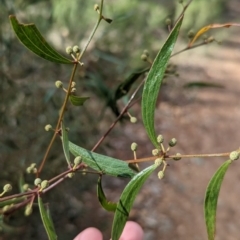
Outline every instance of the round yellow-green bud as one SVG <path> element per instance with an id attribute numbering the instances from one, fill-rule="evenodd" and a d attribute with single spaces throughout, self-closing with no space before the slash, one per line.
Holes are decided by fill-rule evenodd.
<path id="1" fill-rule="evenodd" d="M 131 145 L 131 149 L 132 151 L 136 151 L 138 146 L 137 143 L 133 142 Z"/>
<path id="2" fill-rule="evenodd" d="M 32 171 L 32 168 L 31 167 L 27 167 L 26 171 L 29 175 Z"/>
<path id="3" fill-rule="evenodd" d="M 165 23 L 167 26 L 171 25 L 172 22 L 170 18 L 167 18 L 165 21 Z"/>
<path id="4" fill-rule="evenodd" d="M 158 177 L 159 179 L 163 179 L 164 175 L 164 172 L 163 171 L 159 171 L 158 173 Z"/>
<path id="5" fill-rule="evenodd" d="M 4 212 L 8 211 L 11 207 L 10 205 L 5 205 L 2 209 L 3 213 Z"/>
<path id="6" fill-rule="evenodd" d="M 141 60 L 146 61 L 147 61 L 148 57 L 146 54 L 142 54 L 141 56 Z"/>
<path id="7" fill-rule="evenodd" d="M 40 178 L 36 178 L 34 181 L 34 185 L 37 186 L 39 186 L 41 184 L 42 180 Z"/>
<path id="8" fill-rule="evenodd" d="M 72 93 L 76 92 L 76 88 L 72 88 L 71 91 Z"/>
<path id="9" fill-rule="evenodd" d="M 181 154 L 180 153 L 176 153 L 176 157 L 175 157 L 172 159 L 176 161 L 181 160 Z"/>
<path id="10" fill-rule="evenodd" d="M 194 36 L 195 35 L 193 31 L 191 30 L 190 30 L 187 35 L 189 39 L 192 39 Z"/>
<path id="11" fill-rule="evenodd" d="M 22 187 L 23 191 L 28 191 L 29 187 L 29 184 L 24 184 Z"/>
<path id="12" fill-rule="evenodd" d="M 63 86 L 63 85 L 62 81 L 58 80 L 55 82 L 55 86 L 58 88 L 62 88 Z"/>
<path id="13" fill-rule="evenodd" d="M 48 180 L 43 180 L 41 183 L 41 189 L 44 189 L 48 187 L 49 185 L 49 184 Z"/>
<path id="14" fill-rule="evenodd" d="M 24 215 L 27 216 L 31 215 L 32 211 L 32 205 L 27 205 L 24 212 Z"/>
<path id="15" fill-rule="evenodd" d="M 160 165 L 162 164 L 163 160 L 162 158 L 157 158 L 155 161 L 155 165 L 161 166 Z"/>
<path id="16" fill-rule="evenodd" d="M 157 149 L 153 149 L 152 151 L 152 155 L 155 156 L 157 156 L 159 154 L 159 150 Z"/>
<path id="17" fill-rule="evenodd" d="M 71 46 L 68 46 L 66 49 L 66 53 L 70 55 L 71 54 L 73 53 L 73 50 Z"/>
<path id="18" fill-rule="evenodd" d="M 132 123 L 136 123 L 137 122 L 137 118 L 135 117 L 130 117 L 130 122 Z"/>
<path id="19" fill-rule="evenodd" d="M 52 126 L 49 124 L 48 123 L 45 127 L 45 131 L 49 131 L 52 130 Z"/>
<path id="20" fill-rule="evenodd" d="M 81 156 L 79 156 L 75 158 L 74 161 L 74 165 L 79 165 L 82 161 L 82 160 Z"/>
<path id="21" fill-rule="evenodd" d="M 36 163 L 31 163 L 30 167 L 33 168 L 37 167 L 36 166 Z"/>
<path id="22" fill-rule="evenodd" d="M 95 11 L 99 10 L 99 5 L 97 4 L 94 5 L 94 9 Z"/>
<path id="23" fill-rule="evenodd" d="M 233 160 L 238 160 L 240 155 L 240 153 L 238 151 L 234 151 L 232 152 L 231 152 L 229 156 L 230 158 L 230 160 L 235 161 Z"/>
<path id="24" fill-rule="evenodd" d="M 161 144 L 164 142 L 164 137 L 162 135 L 158 135 L 157 138 L 157 142 Z"/>
<path id="25" fill-rule="evenodd" d="M 5 193 L 10 192 L 12 189 L 12 185 L 10 184 L 6 184 L 5 186 L 4 184 L 3 190 Z"/>
<path id="26" fill-rule="evenodd" d="M 71 88 L 74 88 L 76 86 L 76 82 L 73 81 L 71 84 Z"/>
<path id="27" fill-rule="evenodd" d="M 148 57 L 149 56 L 149 52 L 146 48 L 143 52 L 143 54 L 144 54 Z"/>
<path id="28" fill-rule="evenodd" d="M 76 173 L 71 172 L 67 174 L 68 178 L 72 178 L 75 174 Z"/>
<path id="29" fill-rule="evenodd" d="M 174 147 L 177 143 L 177 142 L 176 138 L 172 138 L 169 142 L 169 146 L 172 147 Z"/>
<path id="30" fill-rule="evenodd" d="M 79 53 L 80 51 L 80 49 L 76 44 L 73 48 L 73 52 L 75 53 Z"/>

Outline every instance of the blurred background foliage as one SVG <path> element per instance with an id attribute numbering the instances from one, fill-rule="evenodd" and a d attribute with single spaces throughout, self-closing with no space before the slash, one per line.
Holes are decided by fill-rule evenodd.
<path id="1" fill-rule="evenodd" d="M 9 24 L 8 15 L 15 14 L 22 23 L 35 23 L 40 31 L 54 47 L 64 54 L 67 45 L 84 45 L 97 19 L 97 13 L 92 9 L 96 1 L 90 0 L 49 0 L 0 0 L 0 36 L 1 40 L 0 53 L 0 163 L 0 187 L 10 181 L 14 186 L 14 192 L 18 192 L 19 180 L 21 176 L 24 182 L 33 182 L 35 176 L 26 176 L 25 169 L 32 162 L 40 163 L 50 139 L 50 134 L 44 133 L 44 126 L 49 123 L 55 125 L 63 98 L 63 94 L 55 88 L 54 83 L 57 79 L 62 80 L 66 85 L 70 75 L 71 67 L 47 62 L 37 57 L 22 46 L 16 38 Z M 170 18 L 174 21 L 182 10 L 182 5 L 175 1 L 164 0 L 160 1 L 152 0 L 148 1 L 140 0 L 106 0 L 104 6 L 104 16 L 114 19 L 112 24 L 102 22 L 88 50 L 83 59 L 85 66 L 78 71 L 76 78 L 78 95 L 92 97 L 83 108 L 76 108 L 69 107 L 65 120 L 70 127 L 70 140 L 90 149 L 114 119 L 114 115 L 108 108 L 101 119 L 102 113 L 114 89 L 136 68 L 149 66 L 140 60 L 143 49 L 149 49 L 152 59 L 165 40 L 168 32 L 165 22 L 166 18 Z M 84 178 L 80 176 L 64 183 L 49 193 L 46 201 L 50 202 L 53 219 L 60 239 L 71 239 L 81 229 L 90 225 L 99 227 L 99 221 L 96 216 L 93 221 L 90 211 L 95 208 L 99 208 L 95 195 L 96 176 L 88 176 Z M 212 0 L 197 0 L 192 2 L 186 14 L 181 35 L 183 41 L 187 42 L 187 32 L 191 29 L 197 30 L 204 25 L 219 21 L 224 21 L 227 15 L 226 1 Z M 17 228 L 12 229 L 2 223 L 2 239 L 19 239 L 14 234 L 20 231 L 24 239 L 46 239 L 36 206 L 32 216 L 23 219 L 23 211 L 5 219 L 6 223 Z M 59 139 L 58 139 L 51 152 L 42 177 L 47 179 L 56 175 L 65 170 L 66 166 Z M 100 212 L 100 219 L 104 218 L 107 221 L 101 221 L 101 228 L 107 232 L 111 219 L 106 213 Z M 100 152 L 105 153 L 112 148 L 111 144 L 108 140 L 99 148 Z M 109 139 L 114 138 L 119 134 L 121 130 L 114 132 Z M 121 124 L 130 124 L 125 122 Z"/>

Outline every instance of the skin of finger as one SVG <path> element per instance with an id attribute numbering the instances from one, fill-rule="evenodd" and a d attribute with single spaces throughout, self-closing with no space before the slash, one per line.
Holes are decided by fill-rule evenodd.
<path id="1" fill-rule="evenodd" d="M 144 236 L 143 230 L 140 225 L 135 222 L 131 221 L 128 221 L 126 224 L 126 225 L 120 238 L 120 240 L 143 240 L 143 236 Z"/>
<path id="2" fill-rule="evenodd" d="M 83 231 L 74 238 L 74 240 L 103 240 L 103 238 L 102 234 L 98 229 L 91 227 L 89 228 L 88 228 Z"/>

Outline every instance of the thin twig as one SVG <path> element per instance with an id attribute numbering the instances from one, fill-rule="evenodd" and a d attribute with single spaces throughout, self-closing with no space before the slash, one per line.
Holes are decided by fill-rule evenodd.
<path id="1" fill-rule="evenodd" d="M 111 125 L 104 135 L 102 136 L 92 149 L 91 151 L 95 151 L 97 148 L 102 142 L 111 131 L 119 120 L 127 110 L 128 110 L 129 106 L 137 93 L 143 84 L 145 80 L 145 78 L 139 85 L 130 98 L 128 102 L 119 115 Z"/>
<path id="2" fill-rule="evenodd" d="M 225 152 L 227 153 L 222 153 L 206 154 L 199 154 L 183 155 L 167 155 L 163 157 L 166 159 L 172 159 L 177 157 L 186 158 L 198 158 L 215 157 L 228 157 L 230 153 L 231 152 Z M 154 156 L 151 156 L 146 158 L 136 159 L 126 160 L 126 162 L 131 163 L 136 163 L 142 162 L 153 161 L 158 157 Z"/>

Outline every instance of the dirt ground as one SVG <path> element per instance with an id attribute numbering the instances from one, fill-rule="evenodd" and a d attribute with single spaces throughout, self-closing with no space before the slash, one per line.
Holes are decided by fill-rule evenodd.
<path id="1" fill-rule="evenodd" d="M 169 84 L 162 88 L 162 98 L 157 107 L 156 114 L 156 127 L 158 132 L 164 135 L 166 142 L 173 137 L 178 138 L 178 145 L 172 149 L 172 153 L 178 152 L 185 154 L 229 152 L 239 147 L 239 128 L 240 112 L 239 105 L 240 81 L 239 74 L 240 54 L 239 50 L 240 40 L 233 37 L 234 41 L 227 41 L 221 46 L 216 45 L 206 46 L 186 52 L 171 60 L 178 65 L 179 78 L 169 80 Z M 164 240 L 172 239 L 183 240 L 187 239 L 200 240 L 207 238 L 204 221 L 203 204 L 206 187 L 211 177 L 226 158 L 196 158 L 194 159 L 183 159 L 177 162 L 170 162 L 163 180 L 157 179 L 157 173 L 153 174 L 143 188 L 135 203 L 129 218 L 140 223 L 145 232 L 145 240 L 159 239 Z M 239 223 L 240 209 L 238 202 L 240 193 L 238 182 L 240 175 L 238 169 L 239 162 L 235 162 L 230 167 L 223 182 L 218 202 L 216 240 L 232 240 L 239 239 L 240 233 L 240 227 Z M 113 155 L 127 157 L 130 142 L 137 142 L 139 146 L 138 157 L 149 156 L 152 147 L 142 127 L 142 122 L 135 125 L 128 125 L 123 129 L 115 130 L 115 137 L 120 133 L 116 144 L 111 143 L 117 151 L 112 151 Z M 221 84 L 224 88 L 206 88 L 184 89 L 183 84 L 198 81 Z M 119 184 L 106 182 L 107 193 L 110 197 L 114 197 L 114 189 Z M 234 31 L 231 36 L 236 36 L 239 32 Z M 135 112 L 141 111 L 135 107 Z"/>

